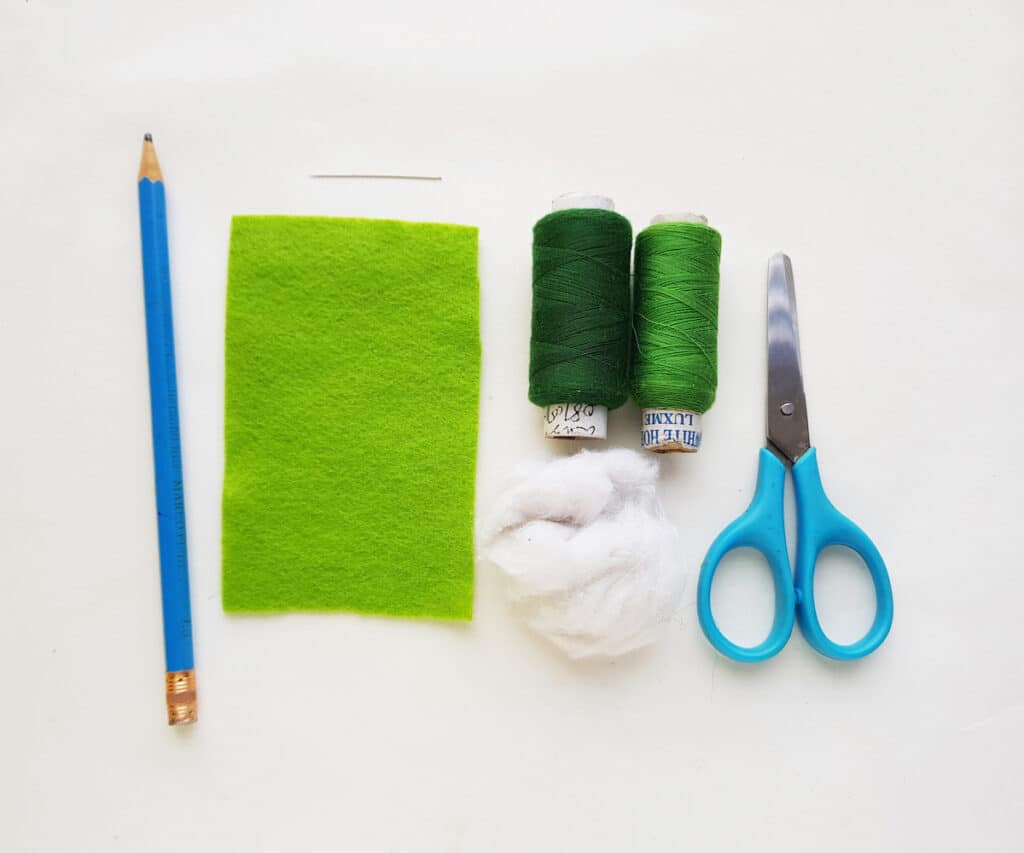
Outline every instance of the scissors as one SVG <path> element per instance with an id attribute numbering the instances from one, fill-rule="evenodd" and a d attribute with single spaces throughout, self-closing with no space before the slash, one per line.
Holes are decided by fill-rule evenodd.
<path id="1" fill-rule="evenodd" d="M 701 567 L 697 595 L 699 623 L 712 646 L 726 656 L 742 662 L 764 661 L 778 653 L 788 642 L 796 619 L 807 642 L 819 653 L 837 660 L 854 660 L 870 654 L 885 640 L 893 620 L 893 601 L 890 580 L 883 560 L 875 544 L 861 529 L 833 506 L 823 490 L 815 449 L 810 443 L 800 357 L 793 273 L 789 257 L 779 253 L 769 260 L 767 287 L 768 378 L 766 404 L 766 447 L 760 450 L 756 489 L 749 508 L 721 532 L 712 544 Z M 712 583 L 720 561 L 726 553 L 745 546 L 759 551 L 769 563 L 775 591 L 774 621 L 765 641 L 748 648 L 734 643 L 722 634 L 713 617 L 710 599 Z M 876 611 L 873 623 L 861 640 L 845 645 L 835 643 L 826 636 L 819 621 L 814 596 L 814 573 L 819 554 L 827 547 L 836 545 L 849 548 L 861 557 L 870 573 L 876 596 Z M 784 489 L 787 467 L 792 469 L 797 511 L 797 540 L 795 573 L 791 570 L 784 524 Z"/>

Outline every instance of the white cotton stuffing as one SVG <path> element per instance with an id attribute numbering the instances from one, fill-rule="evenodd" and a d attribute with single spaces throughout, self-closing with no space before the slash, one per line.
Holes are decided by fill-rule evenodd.
<path id="1" fill-rule="evenodd" d="M 685 584 L 684 566 L 675 529 L 665 518 L 655 493 L 658 461 L 630 450 L 616 449 L 602 452 L 581 451 L 575 455 L 526 466 L 517 473 L 499 500 L 482 536 L 483 554 L 500 568 L 508 580 L 509 596 L 529 626 L 574 658 L 614 658 L 652 643 L 678 607 Z"/>

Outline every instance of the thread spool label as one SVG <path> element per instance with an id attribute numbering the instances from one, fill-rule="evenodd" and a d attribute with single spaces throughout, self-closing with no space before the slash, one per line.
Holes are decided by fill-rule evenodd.
<path id="1" fill-rule="evenodd" d="M 702 441 L 701 414 L 686 410 L 658 409 L 643 409 L 642 414 L 642 426 L 641 447 L 652 452 L 698 452 Z"/>
<path id="2" fill-rule="evenodd" d="M 573 439 L 605 439 L 607 431 L 607 407 L 588 403 L 560 403 L 547 406 L 544 411 L 544 433 L 546 438 Z"/>

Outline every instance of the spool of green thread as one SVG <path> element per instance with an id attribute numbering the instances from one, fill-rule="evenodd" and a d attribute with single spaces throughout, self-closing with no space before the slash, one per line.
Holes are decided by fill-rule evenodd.
<path id="1" fill-rule="evenodd" d="M 636 237 L 634 279 L 632 394 L 642 410 L 641 447 L 656 452 L 697 452 L 702 442 L 701 417 L 714 402 L 717 385 L 717 338 L 721 234 L 707 225 L 706 217 L 694 214 L 672 214 L 655 217 L 651 225 Z"/>
<path id="2" fill-rule="evenodd" d="M 553 201 L 553 211 L 534 225 L 533 258 L 533 296 L 529 399 L 544 409 L 544 436 L 567 439 L 607 437 L 607 410 L 622 405 L 629 397 L 630 315 L 630 253 L 633 233 L 629 221 L 615 212 L 611 198 L 586 194 L 568 194 Z"/>

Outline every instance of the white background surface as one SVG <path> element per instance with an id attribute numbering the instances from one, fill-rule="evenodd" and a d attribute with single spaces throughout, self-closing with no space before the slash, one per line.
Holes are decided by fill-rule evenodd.
<path id="1" fill-rule="evenodd" d="M 58 2 L 6 0 L 0 12 L 0 609 L 0 824 L 4 850 L 713 851 L 1019 851 L 1024 676 L 1019 616 L 1024 599 L 1021 429 L 1024 194 L 1022 6 L 1007 2 L 712 2 L 560 3 Z M 812 431 L 830 496 L 874 537 L 888 561 L 896 592 L 896 626 L 881 652 L 854 667 L 819 660 L 798 636 L 770 665 L 744 669 L 712 654 L 697 626 L 691 597 L 656 648 L 613 665 L 571 666 L 525 633 L 507 609 L 492 567 L 478 565 L 475 620 L 468 628 L 344 615 L 226 618 L 219 607 L 219 506 L 222 472 L 223 316 L 229 220 L 236 212 L 376 216 L 479 224 L 484 355 L 477 512 L 485 512 L 511 464 L 544 451 L 539 414 L 526 401 L 531 227 L 557 193 L 579 188 L 610 194 L 638 230 L 657 212 L 698 209 L 723 233 L 719 395 L 698 457 L 664 459 L 664 500 L 681 531 L 691 572 L 713 536 L 750 498 L 763 427 L 764 261 L 780 248 L 794 257 Z M 153 131 L 168 184 L 201 718 L 190 731 L 163 725 L 162 652 L 135 174 L 143 131 Z M 766 578 L 739 564 L 724 576 L 721 619 L 750 640 L 770 619 Z M 840 637 L 871 618 L 861 578 L 828 564 L 818 589 Z M 443 184 L 311 182 L 318 171 L 443 174 Z M 612 444 L 636 446 L 636 409 L 612 413 Z"/>

